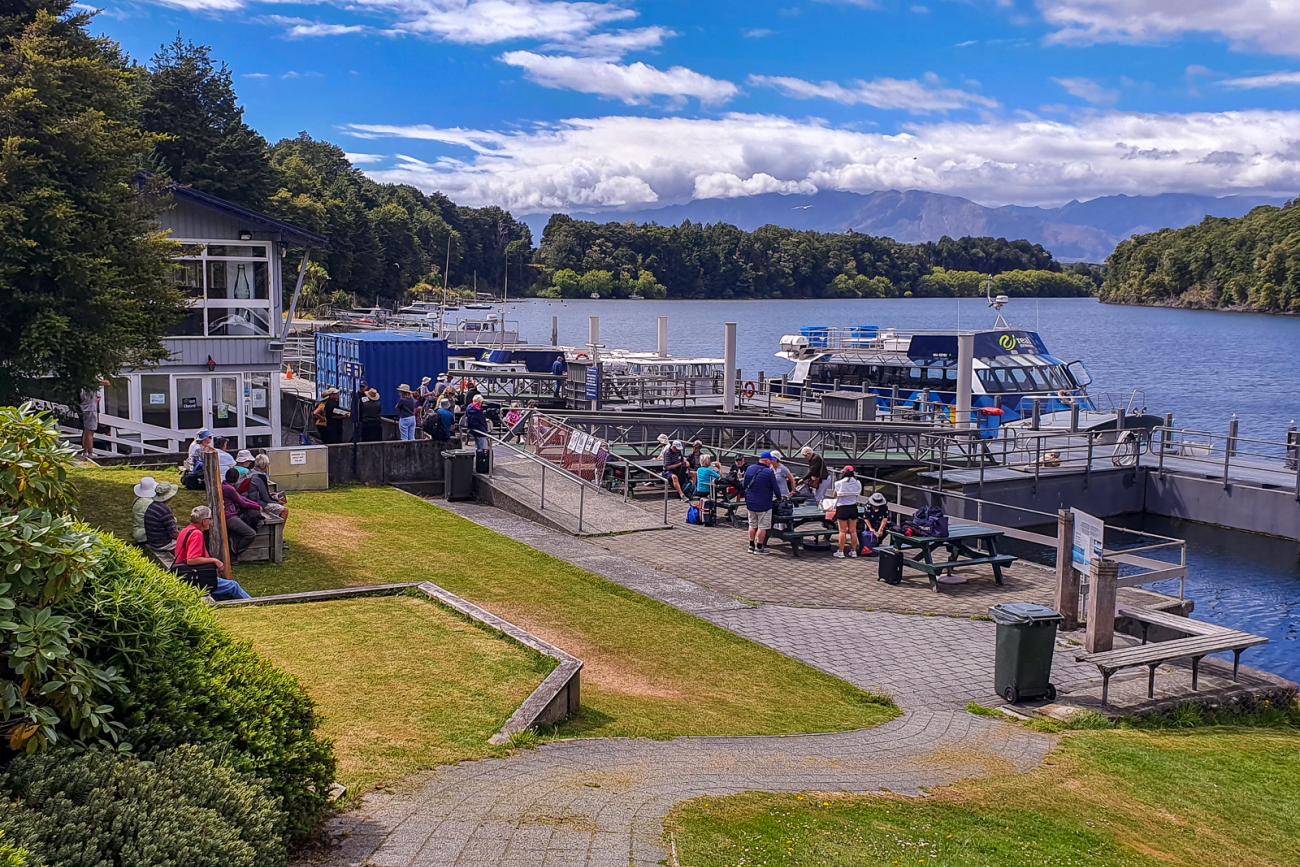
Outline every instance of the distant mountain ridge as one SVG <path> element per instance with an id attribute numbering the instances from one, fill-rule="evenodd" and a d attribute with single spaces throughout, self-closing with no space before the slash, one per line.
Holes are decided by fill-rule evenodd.
<path id="1" fill-rule="evenodd" d="M 916 190 L 863 193 L 827 191 L 809 195 L 765 194 L 738 198 L 697 200 L 684 204 L 627 212 L 572 212 L 572 217 L 602 223 L 627 221 L 675 226 L 686 220 L 703 223 L 726 222 L 751 231 L 767 224 L 821 232 L 855 231 L 911 243 L 935 241 L 942 237 L 989 236 L 1040 243 L 1061 260 L 1101 262 L 1130 235 L 1196 224 L 1206 216 L 1241 217 L 1259 205 L 1285 205 L 1289 197 L 1251 196 L 1214 196 L 1172 193 L 1144 196 L 1113 195 L 1051 208 L 1012 205 L 988 207 L 961 197 Z M 520 218 L 532 227 L 536 243 L 550 215 L 531 215 Z"/>

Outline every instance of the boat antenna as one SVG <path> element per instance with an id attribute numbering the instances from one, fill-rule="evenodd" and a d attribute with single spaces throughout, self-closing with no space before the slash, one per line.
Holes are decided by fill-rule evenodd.
<path id="1" fill-rule="evenodd" d="M 507 246 L 505 253 L 505 263 L 503 281 L 503 292 L 501 310 L 501 320 L 499 324 L 500 332 L 500 342 L 502 347 L 505 347 L 505 332 L 506 327 L 505 322 L 508 294 L 508 261 L 509 255 Z"/>
<path id="2" fill-rule="evenodd" d="M 992 294 L 993 284 L 992 275 L 987 275 L 985 283 L 986 297 L 989 306 L 997 312 L 997 316 L 994 328 L 1010 328 L 1002 313 L 1002 309 L 1008 304 L 1010 300 L 1008 296 L 1001 294 L 995 296 Z"/>

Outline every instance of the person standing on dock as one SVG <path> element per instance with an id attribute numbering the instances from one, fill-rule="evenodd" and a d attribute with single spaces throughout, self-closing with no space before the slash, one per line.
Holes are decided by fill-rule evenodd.
<path id="1" fill-rule="evenodd" d="M 338 412 L 340 390 L 333 386 L 326 388 L 321 395 L 321 400 L 313 410 L 312 415 L 321 442 L 325 444 L 335 444 L 341 442 L 342 436 L 342 419 Z"/>
<path id="2" fill-rule="evenodd" d="M 362 398 L 360 408 L 361 442 L 374 442 L 383 440 L 381 396 L 377 390 L 372 387 L 367 389 Z"/>
<path id="3" fill-rule="evenodd" d="M 858 555 L 858 538 L 857 527 L 859 515 L 858 503 L 862 490 L 862 483 L 856 479 L 855 468 L 850 465 L 843 468 L 840 479 L 835 483 L 836 521 L 838 528 L 838 549 L 832 556 L 841 559 L 846 558 L 846 543 L 848 547 L 847 557 L 855 559 Z"/>
<path id="4" fill-rule="evenodd" d="M 801 455 L 808 464 L 808 471 L 801 481 L 807 488 L 813 502 L 819 503 L 827 496 L 831 484 L 830 476 L 823 458 L 810 447 L 805 446 L 801 450 Z"/>
<path id="5" fill-rule="evenodd" d="M 774 474 L 780 499 L 788 499 L 796 487 L 796 480 L 791 470 L 782 463 L 784 454 L 774 449 L 771 453 L 771 468 Z"/>
<path id="6" fill-rule="evenodd" d="M 768 533 L 772 526 L 773 507 L 778 495 L 776 478 L 770 466 L 772 455 L 768 452 L 762 452 L 758 463 L 749 467 L 745 472 L 743 483 L 746 506 L 748 513 L 748 531 L 749 549 L 750 554 L 767 554 L 765 545 Z"/>
<path id="7" fill-rule="evenodd" d="M 474 439 L 476 450 L 481 453 L 488 451 L 490 423 L 484 408 L 482 395 L 475 394 L 465 411 L 464 417 L 467 429 Z"/>
<path id="8" fill-rule="evenodd" d="M 399 436 L 401 441 L 411 441 L 415 440 L 416 424 L 416 415 L 417 405 L 412 392 L 408 384 L 404 383 L 398 386 L 399 398 L 397 402 Z"/>
<path id="9" fill-rule="evenodd" d="M 562 354 L 557 354 L 551 368 L 551 374 L 557 378 L 554 384 L 554 396 L 560 399 L 563 395 L 563 380 L 559 377 L 563 377 L 566 371 L 566 365 Z"/>

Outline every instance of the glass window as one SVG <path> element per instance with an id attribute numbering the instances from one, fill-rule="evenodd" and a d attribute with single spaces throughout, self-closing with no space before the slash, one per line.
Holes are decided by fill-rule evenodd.
<path id="1" fill-rule="evenodd" d="M 207 311 L 208 315 L 208 334 L 212 336 L 263 336 L 271 334 L 269 309 L 263 308 L 209 307 Z"/>
<path id="2" fill-rule="evenodd" d="M 166 375 L 154 374 L 147 374 L 140 377 L 141 391 L 142 421 L 146 424 L 168 429 L 172 428 L 171 413 L 172 403 L 170 377 Z"/>
<path id="3" fill-rule="evenodd" d="M 239 377 L 233 376 L 218 376 L 212 378 L 211 383 L 213 402 L 213 427 L 219 429 L 237 428 L 239 424 L 240 406 Z"/>
<path id="4" fill-rule="evenodd" d="M 267 373 L 252 373 L 246 375 L 246 382 L 248 386 L 248 398 L 246 426 L 271 426 L 271 375 Z"/>
<path id="5" fill-rule="evenodd" d="M 208 261 L 207 266 L 207 300 L 265 300 L 269 298 L 268 266 L 266 262 L 248 262 Z"/>
<path id="6" fill-rule="evenodd" d="M 103 414 L 130 419 L 129 403 L 130 379 L 126 377 L 119 377 L 111 380 L 109 385 L 104 388 Z"/>
<path id="7" fill-rule="evenodd" d="M 174 264 L 172 275 L 174 285 L 190 299 L 202 300 L 204 296 L 203 273 L 202 263 L 198 261 L 179 261 Z"/>
<path id="8" fill-rule="evenodd" d="M 267 259 L 267 248 L 261 245 L 209 244 L 207 248 L 207 256 L 212 257 L 229 257 Z"/>
<path id="9" fill-rule="evenodd" d="M 176 382 L 177 416 L 179 429 L 186 432 L 196 431 L 205 426 L 202 395 L 202 379 L 194 377 L 177 377 Z"/>
<path id="10" fill-rule="evenodd" d="M 188 309 L 181 319 L 170 328 L 168 332 L 171 336 L 204 336 L 204 309 L 202 305 L 197 304 Z"/>

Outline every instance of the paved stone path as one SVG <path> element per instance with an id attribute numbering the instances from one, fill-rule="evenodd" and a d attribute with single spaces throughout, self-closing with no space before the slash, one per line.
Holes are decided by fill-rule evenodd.
<path id="1" fill-rule="evenodd" d="M 647 595 L 688 611 L 868 689 L 888 693 L 907 711 L 901 718 L 875 729 L 835 734 L 740 738 L 681 738 L 665 742 L 622 739 L 576 740 L 551 743 L 503 760 L 485 760 L 441 768 L 391 793 L 370 793 L 360 808 L 334 820 L 330 830 L 342 842 L 321 864 L 384 867 L 434 867 L 438 865 L 599 865 L 658 864 L 668 857 L 662 846 L 662 821 L 674 804 L 693 797 L 750 791 L 896 792 L 909 794 L 991 772 L 1028 770 L 1042 761 L 1054 742 L 1050 738 L 963 711 L 968 700 L 997 701 L 990 688 L 993 625 L 968 619 L 930 618 L 857 610 L 750 604 L 682 578 L 653 564 L 609 550 L 606 542 L 583 541 L 491 507 L 462 503 L 445 505 L 469 519 Z M 1083 675 L 1064 652 L 1057 654 L 1057 677 Z"/>
<path id="2" fill-rule="evenodd" d="M 619 739 L 562 741 L 499 760 L 485 760 L 442 768 L 425 778 L 417 793 L 367 795 L 363 807 L 337 820 L 333 831 L 347 835 L 329 863 L 381 867 L 434 867 L 438 865 L 590 865 L 594 867 L 661 864 L 668 856 L 661 842 L 664 817 L 677 802 L 694 797 L 733 794 L 749 790 L 833 792 L 889 791 L 906 794 L 997 771 L 1026 771 L 1041 762 L 1051 747 L 1052 739 L 962 711 L 920 710 L 875 729 L 837 734 L 750 738 L 685 738 L 664 742 Z"/>

